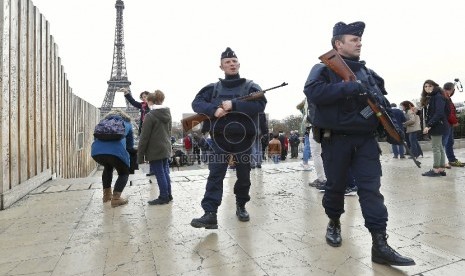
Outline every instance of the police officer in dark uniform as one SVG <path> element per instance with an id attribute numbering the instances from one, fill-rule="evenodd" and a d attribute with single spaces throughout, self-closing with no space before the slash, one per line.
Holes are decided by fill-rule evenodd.
<path id="1" fill-rule="evenodd" d="M 384 80 L 372 70 L 367 68 L 364 61 L 360 61 L 361 39 L 365 26 L 364 22 L 356 22 L 349 24 L 338 22 L 333 29 L 332 46 L 342 57 L 354 73 L 359 81 L 344 81 L 334 72 L 323 64 L 316 64 L 312 69 L 305 84 L 304 91 L 308 101 L 316 105 L 314 121 L 314 126 L 320 131 L 316 138 L 321 141 L 323 161 L 327 179 L 327 187 L 322 202 L 329 220 L 326 235 L 326 241 L 330 246 L 337 247 L 342 244 L 340 217 L 344 211 L 344 196 L 349 168 L 351 169 L 358 187 L 359 200 L 366 226 L 372 235 L 372 261 L 377 263 L 402 266 L 415 265 L 414 259 L 402 256 L 388 245 L 386 231 L 388 216 L 387 208 L 384 204 L 384 198 L 380 191 L 381 164 L 379 159 L 380 151 L 375 135 L 378 130 L 382 129 L 375 115 L 360 111 L 366 111 L 368 93 L 390 113 L 390 106 L 385 96 Z M 397 127 L 401 131 L 400 127 L 394 122 Z"/>
<path id="2" fill-rule="evenodd" d="M 250 101 L 239 100 L 236 98 L 261 90 L 259 86 L 251 81 L 240 77 L 239 72 L 240 64 L 235 53 L 228 47 L 221 55 L 220 68 L 225 74 L 225 78 L 206 86 L 199 91 L 192 103 L 192 107 L 195 112 L 208 115 L 212 120 L 204 122 L 202 132 L 209 131 L 212 139 L 212 147 L 213 153 L 210 157 L 209 168 L 210 172 L 207 180 L 206 189 L 201 205 L 205 212 L 203 216 L 192 220 L 191 225 L 196 228 L 217 229 L 217 210 L 221 203 L 223 191 L 223 182 L 228 166 L 228 156 L 233 156 L 235 160 L 237 180 L 234 186 L 234 193 L 236 197 L 236 215 L 240 221 L 249 221 L 249 215 L 244 205 L 250 200 L 249 192 L 251 184 L 250 179 L 250 158 L 251 148 L 257 134 L 258 115 L 264 111 L 267 102 L 265 97 L 258 100 Z"/>

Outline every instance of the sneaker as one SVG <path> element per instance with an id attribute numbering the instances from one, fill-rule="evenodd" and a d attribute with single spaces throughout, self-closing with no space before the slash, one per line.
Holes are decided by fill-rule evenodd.
<path id="1" fill-rule="evenodd" d="M 326 182 L 322 182 L 321 184 L 320 182 L 320 185 L 314 187 L 317 189 L 321 192 L 325 192 L 326 188 Z"/>
<path id="2" fill-rule="evenodd" d="M 159 205 L 168 204 L 170 202 L 170 198 L 168 197 L 169 198 L 157 197 L 159 198 L 149 201 L 148 202 L 149 205 Z"/>
<path id="3" fill-rule="evenodd" d="M 438 173 L 442 176 L 446 176 L 447 175 L 445 171 L 441 171 Z"/>
<path id="4" fill-rule="evenodd" d="M 314 181 L 309 183 L 309 186 L 312 187 L 316 187 L 322 184 L 322 183 L 325 184 L 326 182 L 326 180 L 322 180 L 324 181 L 317 179 L 315 180 Z"/>
<path id="5" fill-rule="evenodd" d="M 261 164 L 257 164 L 256 168 L 261 169 L 262 168 Z"/>
<path id="6" fill-rule="evenodd" d="M 304 171 L 311 171 L 311 167 L 307 164 L 303 164 L 305 165 L 302 165 Z"/>
<path id="7" fill-rule="evenodd" d="M 456 159 L 455 161 L 451 162 L 449 162 L 450 167 L 451 166 L 458 167 L 464 167 L 465 165 L 465 164 L 464 164 L 458 160 Z"/>
<path id="8" fill-rule="evenodd" d="M 407 158 L 403 155 L 399 157 L 401 158 L 399 159 L 403 159 Z"/>
<path id="9" fill-rule="evenodd" d="M 436 173 L 435 171 L 431 169 L 431 170 L 428 171 L 424 173 L 422 173 L 422 176 L 426 176 L 433 177 L 441 176 L 441 174 L 440 173 Z M 444 173 L 445 175 L 445 172 Z"/>
<path id="10" fill-rule="evenodd" d="M 357 194 L 358 188 L 359 187 L 355 186 L 351 188 L 347 187 L 349 188 L 346 188 L 345 192 L 345 196 L 353 196 Z"/>

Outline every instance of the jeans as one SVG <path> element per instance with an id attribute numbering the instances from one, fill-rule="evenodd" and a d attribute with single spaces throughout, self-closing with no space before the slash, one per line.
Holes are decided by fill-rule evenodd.
<path id="1" fill-rule="evenodd" d="M 271 157 L 274 163 L 277 164 L 280 162 L 280 155 L 278 154 L 272 154 L 272 155 Z"/>
<path id="2" fill-rule="evenodd" d="M 454 140 L 454 128 L 451 126 L 450 125 L 445 135 L 443 135 L 442 141 L 445 151 L 445 153 L 449 162 L 453 162 L 457 159 L 455 155 L 453 150 Z"/>
<path id="3" fill-rule="evenodd" d="M 196 159 L 197 161 L 200 166 L 201 162 L 200 152 L 200 147 L 196 146 L 194 146 L 193 149 L 193 156 L 194 154 L 193 158 L 192 163 L 194 163 Z"/>
<path id="4" fill-rule="evenodd" d="M 303 156 L 303 162 L 304 164 L 308 164 L 309 159 L 311 158 L 311 151 L 310 146 L 309 135 L 305 135 L 304 141 Z"/>
<path id="5" fill-rule="evenodd" d="M 257 138 L 252 146 L 251 153 L 251 166 L 254 167 L 258 165 L 261 165 L 262 161 L 262 145 L 257 135 Z"/>
<path id="6" fill-rule="evenodd" d="M 411 154 L 415 157 L 417 157 L 421 155 L 423 156 L 423 154 L 422 150 L 418 141 L 418 135 L 416 131 L 414 132 L 407 133 L 408 137 L 408 139 L 410 142 L 410 146 Z"/>
<path id="7" fill-rule="evenodd" d="M 432 146 L 433 156 L 433 168 L 445 168 L 445 154 L 444 147 L 442 143 L 442 135 L 431 135 Z"/>
<path id="8" fill-rule="evenodd" d="M 324 169 L 324 167 L 321 154 L 322 150 L 321 148 L 321 144 L 316 142 L 314 139 L 309 139 L 310 143 L 309 143 L 311 148 L 313 149 L 314 162 L 315 170 L 317 175 L 317 179 L 321 181 L 327 181 Z M 313 129 L 312 131 L 312 137 L 313 135 Z"/>
<path id="9" fill-rule="evenodd" d="M 390 145 L 392 146 L 392 150 L 395 158 L 399 157 L 397 156 L 404 157 L 404 146 L 402 145 Z"/>
<path id="10" fill-rule="evenodd" d="M 169 165 L 168 158 L 165 158 L 165 159 L 150 161 L 150 173 L 154 174 L 157 180 L 158 185 L 160 193 L 160 197 L 163 198 L 167 199 L 172 193 L 171 192 L 171 185 L 169 169 Z"/>

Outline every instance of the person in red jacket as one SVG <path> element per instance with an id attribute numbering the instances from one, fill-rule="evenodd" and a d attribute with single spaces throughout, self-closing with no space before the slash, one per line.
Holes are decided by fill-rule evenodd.
<path id="1" fill-rule="evenodd" d="M 188 165 L 192 165 L 192 162 L 191 162 L 193 159 L 192 152 L 193 154 L 192 147 L 192 136 L 193 135 L 189 134 L 185 136 L 183 140 L 184 146 L 188 159 Z"/>
<path id="2" fill-rule="evenodd" d="M 458 119 L 456 113 L 456 109 L 451 99 L 455 91 L 455 86 L 452 82 L 448 82 L 443 85 L 444 95 L 446 98 L 446 102 L 449 106 L 450 112 L 447 121 L 449 123 L 447 132 L 443 137 L 442 141 L 448 161 L 448 164 L 446 164 L 446 168 L 451 168 L 451 166 L 464 167 L 465 165 L 457 159 L 454 153 L 453 147 L 454 143 L 454 127 L 457 127 L 459 124 Z"/>

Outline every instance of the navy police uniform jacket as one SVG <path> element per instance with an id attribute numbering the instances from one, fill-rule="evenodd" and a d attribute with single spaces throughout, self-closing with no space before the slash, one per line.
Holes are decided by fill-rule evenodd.
<path id="1" fill-rule="evenodd" d="M 327 129 L 331 130 L 335 133 L 346 134 L 372 134 L 377 130 L 379 123 L 375 115 L 373 114 L 367 118 L 363 117 L 360 112 L 368 106 L 365 98 L 358 96 L 358 92 L 361 88 L 361 85 L 355 81 L 345 82 L 329 68 L 321 63 L 315 65 L 310 72 L 304 88 L 304 92 L 308 102 L 316 104 L 315 115 L 313 121 L 313 125 L 323 129 Z M 356 61 L 343 58 L 356 77 L 360 81 L 371 91 L 373 97 L 386 111 L 391 118 L 395 126 L 400 126 L 392 116 L 390 105 L 387 99 L 383 96 L 387 94 L 384 85 L 384 80 L 372 70 L 367 68 L 364 61 Z"/>
<path id="2" fill-rule="evenodd" d="M 235 98 L 249 94 L 261 90 L 257 84 L 252 83 L 248 91 L 242 91 L 246 84 L 246 79 L 242 78 L 236 78 L 232 79 L 220 79 L 221 85 L 219 90 L 214 93 L 215 84 L 213 83 L 206 86 L 199 91 L 192 103 L 192 108 L 196 113 L 208 115 L 212 119 L 209 121 L 204 121 L 205 126 L 202 131 L 219 134 L 238 135 L 243 136 L 244 134 L 251 137 L 257 135 L 257 129 L 256 124 L 258 121 L 258 114 L 263 113 L 267 102 L 265 97 L 255 100 L 249 101 L 237 100 Z M 220 118 L 214 117 L 214 113 L 224 100 L 232 100 L 232 109 L 227 115 Z"/>

